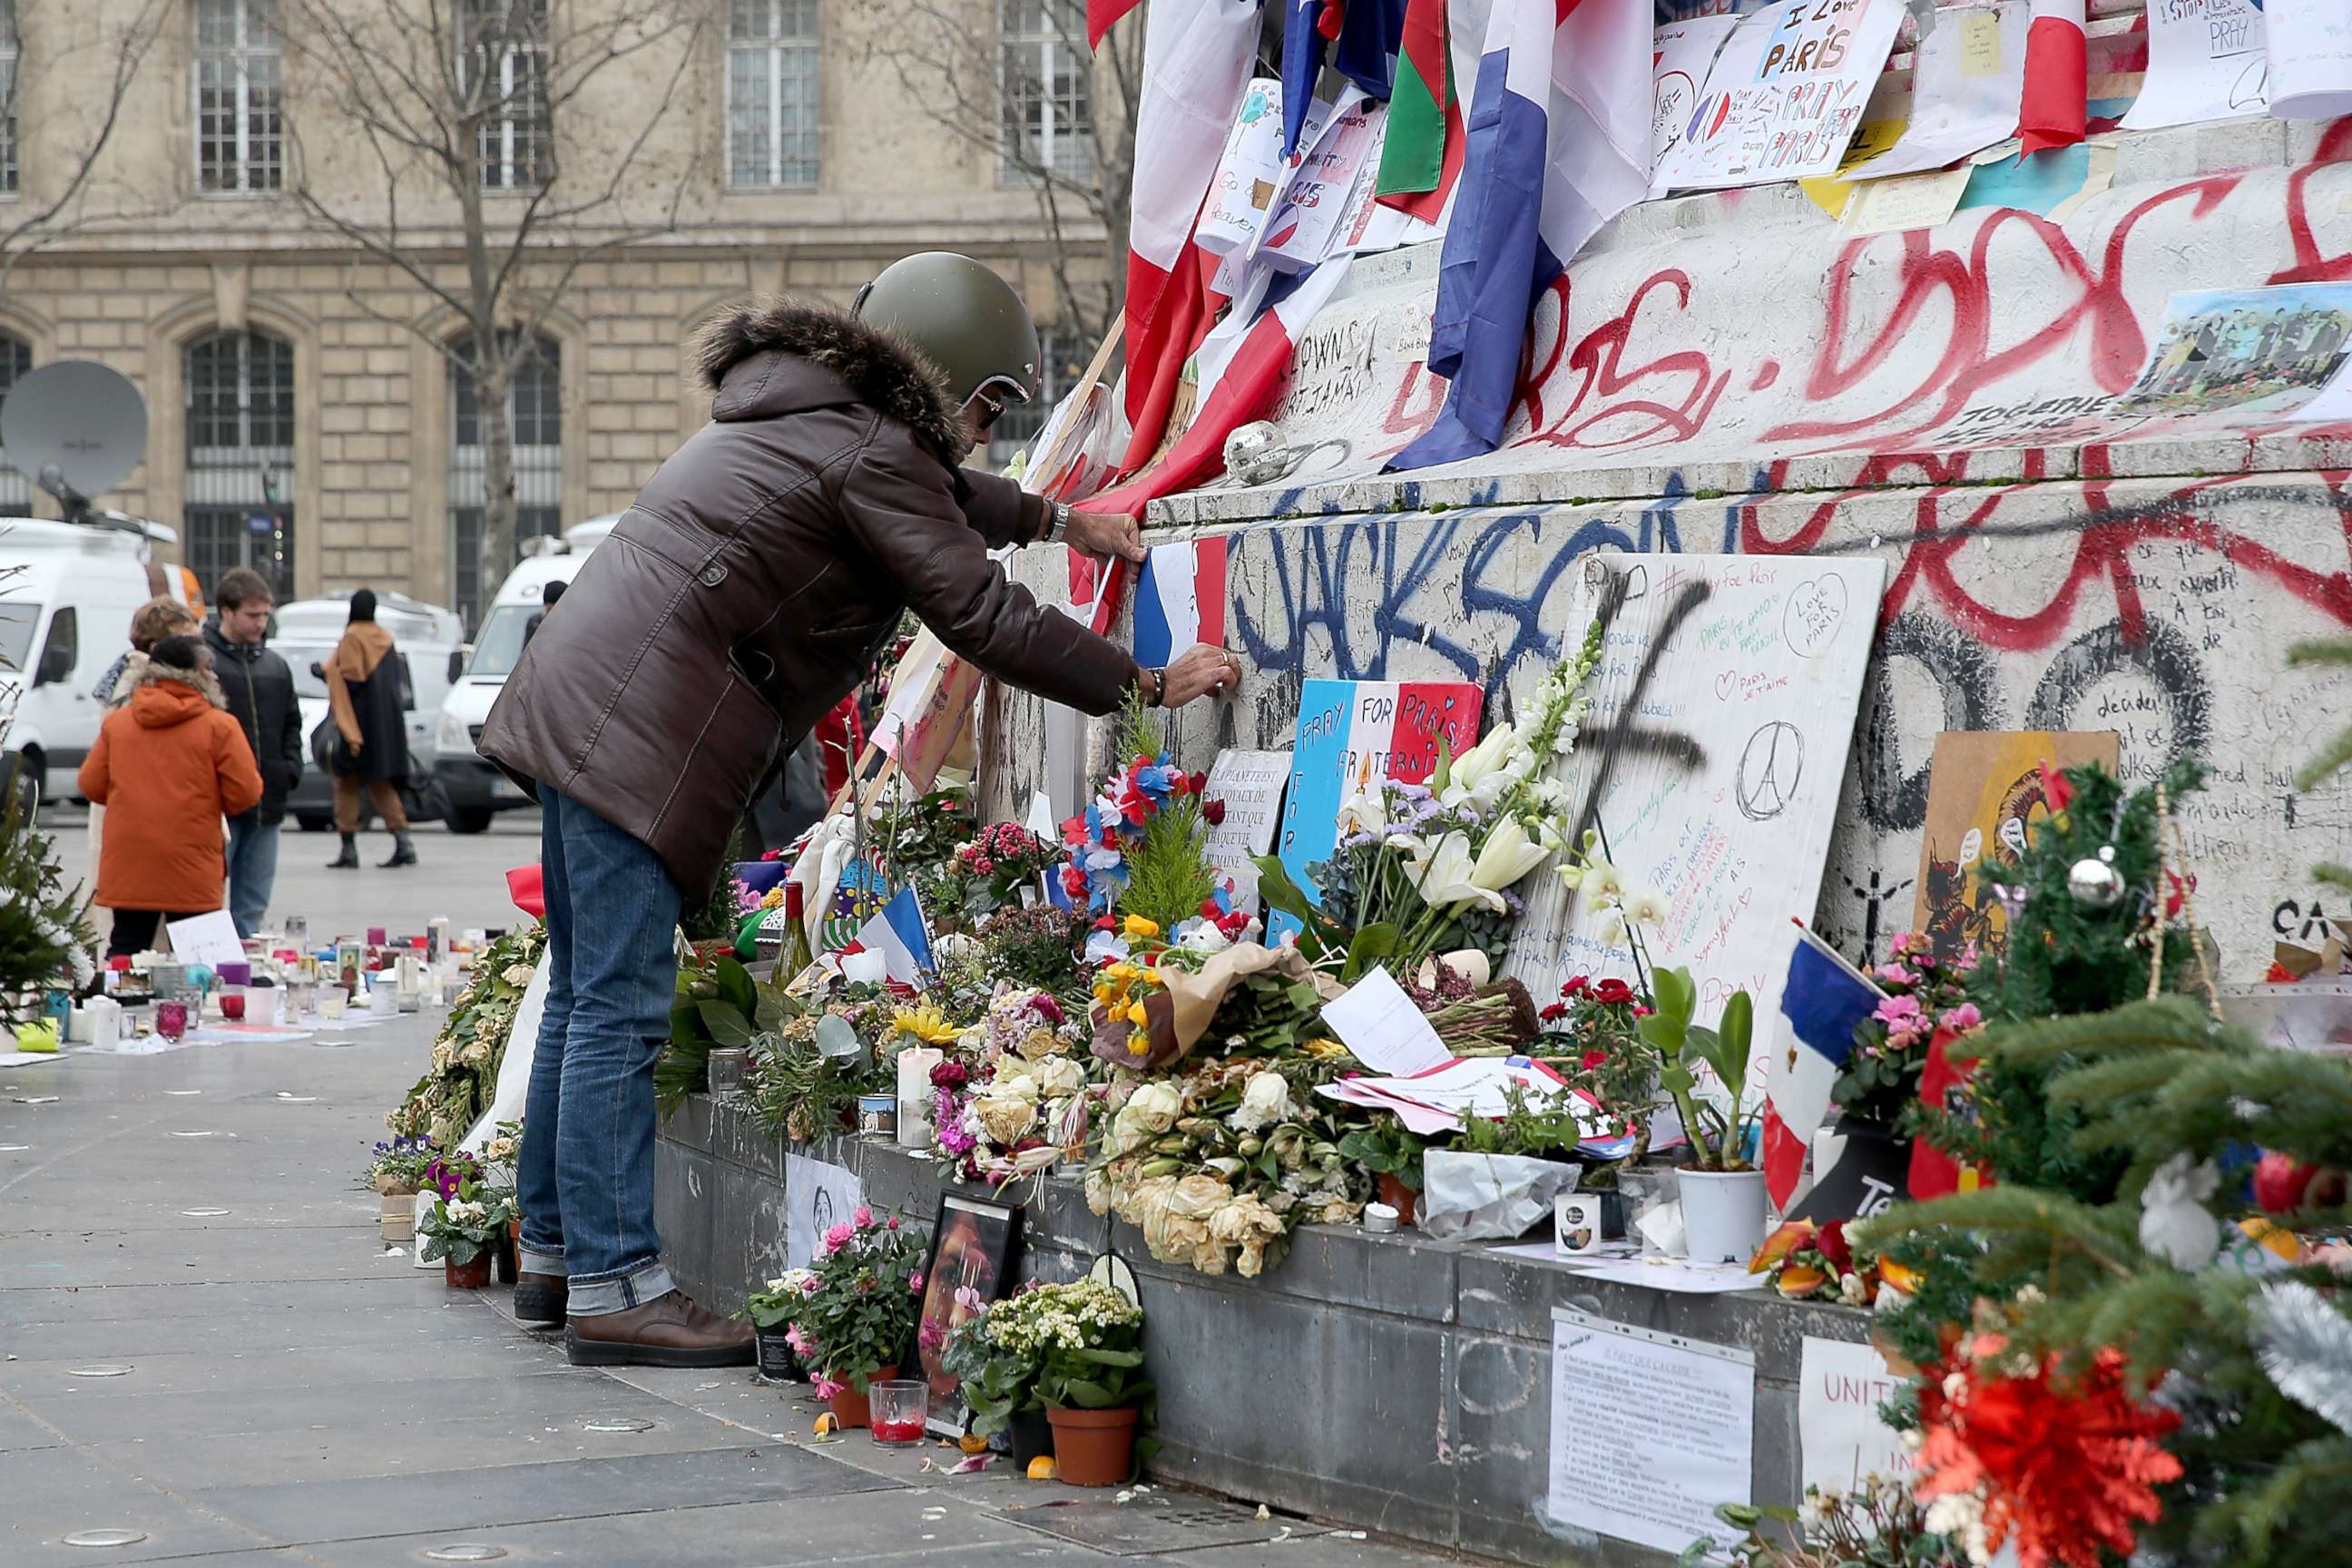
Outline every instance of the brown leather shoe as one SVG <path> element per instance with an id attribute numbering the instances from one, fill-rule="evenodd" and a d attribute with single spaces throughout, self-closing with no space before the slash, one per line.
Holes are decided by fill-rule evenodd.
<path id="1" fill-rule="evenodd" d="M 568 1317 L 565 1342 L 571 1365 L 604 1366 L 627 1364 L 697 1368 L 754 1364 L 756 1345 L 753 1326 L 723 1319 L 699 1307 L 681 1291 L 675 1290 L 643 1305 L 618 1313 Z"/>
<path id="2" fill-rule="evenodd" d="M 518 1321 L 530 1326 L 550 1328 L 562 1326 L 566 1319 L 568 1283 L 564 1277 L 524 1271 L 519 1274 L 512 1297 L 512 1308 Z"/>

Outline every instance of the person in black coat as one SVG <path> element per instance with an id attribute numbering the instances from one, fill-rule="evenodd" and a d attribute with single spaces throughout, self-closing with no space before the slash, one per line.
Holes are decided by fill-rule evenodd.
<path id="1" fill-rule="evenodd" d="M 228 712 L 236 720 L 250 747 L 264 786 L 260 804 L 229 821 L 229 909 L 240 938 L 258 931 L 272 896 L 286 801 L 303 768 L 302 723 L 292 672 L 282 658 L 264 646 L 274 602 L 268 583 L 257 573 L 242 568 L 226 573 L 214 588 L 219 620 L 204 626 L 204 642 L 210 648 Z"/>

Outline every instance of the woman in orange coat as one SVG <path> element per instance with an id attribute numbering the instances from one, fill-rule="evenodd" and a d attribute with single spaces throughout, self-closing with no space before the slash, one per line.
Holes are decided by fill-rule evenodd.
<path id="1" fill-rule="evenodd" d="M 127 702 L 109 714 L 78 777 L 81 794 L 93 803 L 110 807 L 94 901 L 114 911 L 110 953 L 136 953 L 153 945 L 159 922 L 222 909 L 226 877 L 224 817 L 246 812 L 260 801 L 263 784 L 243 728 L 226 711 L 204 643 L 194 637 L 173 636 L 155 644 Z"/>

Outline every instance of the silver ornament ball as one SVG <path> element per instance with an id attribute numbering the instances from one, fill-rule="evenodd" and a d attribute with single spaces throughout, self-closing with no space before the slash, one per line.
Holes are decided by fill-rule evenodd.
<path id="1" fill-rule="evenodd" d="M 1291 454 L 1273 423 L 1256 420 L 1235 428 L 1228 435 L 1223 451 L 1228 474 L 1238 485 L 1252 486 L 1272 483 L 1281 479 L 1290 467 Z"/>
<path id="2" fill-rule="evenodd" d="M 2120 901 L 2125 890 L 2123 879 L 2111 864 L 2101 858 L 2085 858 L 2074 863 L 2069 869 L 2067 882 L 2069 895 L 2078 902 L 2095 908 L 2109 908 Z"/>

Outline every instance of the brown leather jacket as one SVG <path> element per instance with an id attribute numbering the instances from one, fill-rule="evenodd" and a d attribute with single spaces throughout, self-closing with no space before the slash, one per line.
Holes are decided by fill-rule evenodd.
<path id="1" fill-rule="evenodd" d="M 698 343 L 702 373 L 717 393 L 710 421 L 664 464 L 530 641 L 487 720 L 478 750 L 521 782 L 543 781 L 655 849 L 689 900 L 716 884 L 732 830 L 774 764 L 861 679 L 909 607 L 953 650 L 999 679 L 1097 715 L 1111 710 L 1137 676 L 1132 657 L 1008 580 L 984 552 L 1041 536 L 1045 507 L 1009 481 L 960 468 L 966 446 L 958 417 L 922 361 L 894 341 L 835 309 L 781 300 L 738 309 L 718 321 Z"/>

